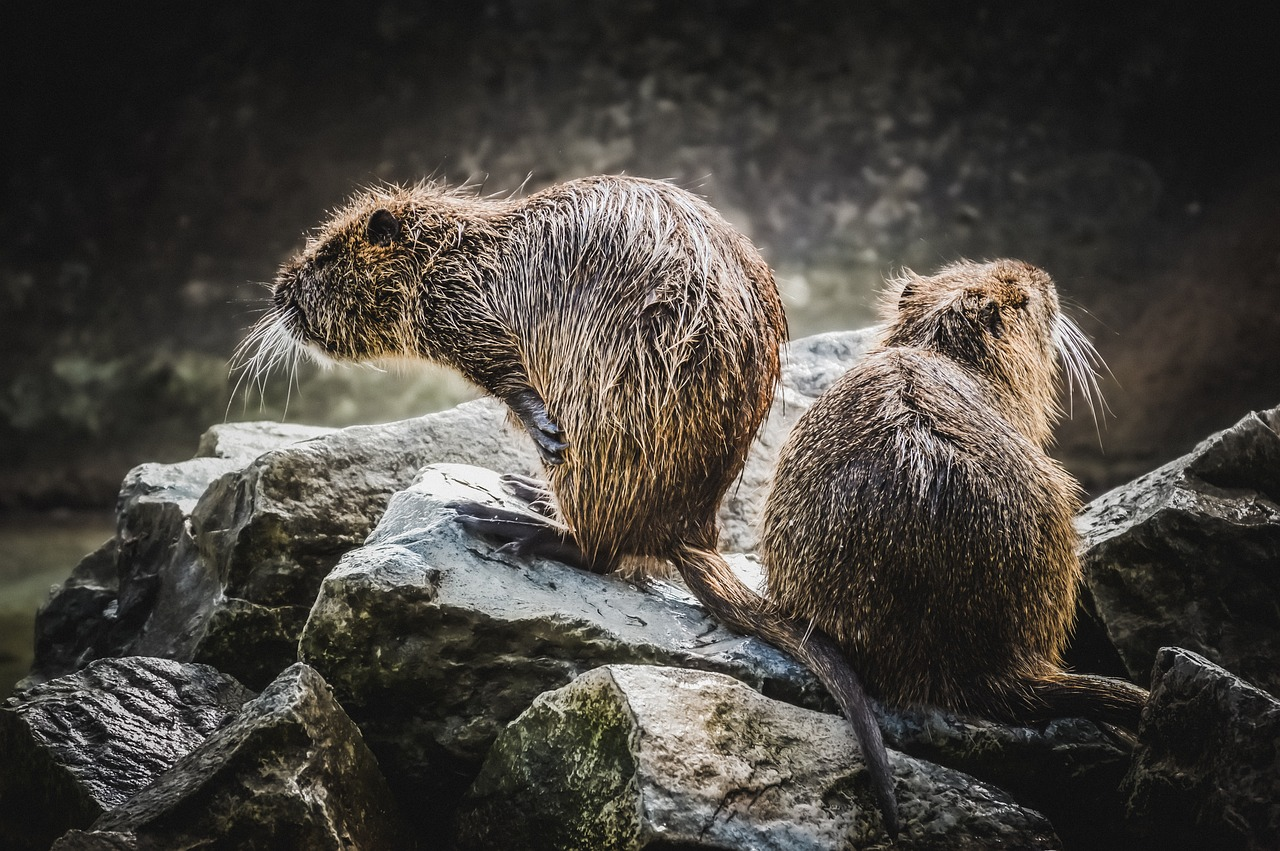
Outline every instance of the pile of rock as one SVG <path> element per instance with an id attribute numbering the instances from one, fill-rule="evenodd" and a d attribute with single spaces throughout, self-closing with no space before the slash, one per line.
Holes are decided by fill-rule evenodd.
<path id="1" fill-rule="evenodd" d="M 0 714 L 0 846 L 22 849 L 217 847 L 324 848 L 873 848 L 887 845 L 856 744 L 816 679 L 775 649 L 719 628 L 674 581 L 638 587 L 546 560 L 518 558 L 462 531 L 449 504 L 474 499 L 520 508 L 494 470 L 535 473 L 537 458 L 494 402 L 480 401 L 416 420 L 336 431 L 267 425 L 217 426 L 190 462 L 138 467 L 121 489 L 118 536 L 80 564 L 40 614 L 35 669 Z M 1280 838 L 1280 702 L 1227 670 L 1275 690 L 1280 628 L 1275 619 L 1280 551 L 1280 408 L 1210 438 L 1191 455 L 1092 503 L 1081 517 L 1089 574 L 1076 653 L 1146 683 L 1154 662 L 1154 692 L 1136 743 L 1077 718 L 1024 729 L 926 711 L 882 712 L 904 825 L 898 848 L 1272 847 Z M 785 382 L 742 478 L 723 506 L 724 548 L 746 580 L 758 584 L 753 533 L 773 458 L 795 418 L 869 345 L 869 332 L 810 337 L 790 345 Z"/>

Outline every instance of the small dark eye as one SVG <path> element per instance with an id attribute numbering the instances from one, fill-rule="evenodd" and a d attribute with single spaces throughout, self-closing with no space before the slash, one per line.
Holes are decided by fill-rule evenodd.
<path id="1" fill-rule="evenodd" d="M 395 215 L 386 209 L 380 209 L 371 214 L 366 226 L 366 235 L 369 242 L 375 245 L 382 246 L 389 245 L 400 232 L 400 224 Z"/>

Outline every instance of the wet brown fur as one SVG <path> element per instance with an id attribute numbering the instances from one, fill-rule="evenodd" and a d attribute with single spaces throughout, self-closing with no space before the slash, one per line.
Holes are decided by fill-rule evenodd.
<path id="1" fill-rule="evenodd" d="M 431 185 L 368 191 L 337 212 L 277 278 L 273 308 L 245 341 L 257 371 L 303 344 L 331 359 L 420 358 L 452 366 L 489 392 L 509 403 L 528 387 L 537 392 L 567 441 L 563 464 L 544 464 L 560 519 L 592 569 L 609 573 L 629 556 L 669 559 L 715 618 L 741 632 L 758 635 L 799 657 L 817 673 L 850 716 L 869 762 L 888 831 L 897 832 L 884 745 L 853 673 L 829 640 L 780 615 L 735 577 L 717 550 L 717 505 L 742 467 L 752 439 L 770 406 L 779 376 L 779 349 L 786 337 L 785 317 L 771 272 L 754 247 L 703 201 L 669 184 L 635 178 L 599 177 L 563 183 L 523 199 L 493 199 Z M 399 224 L 395 238 L 377 245 L 373 216 L 391 212 Z"/>
<path id="2" fill-rule="evenodd" d="M 430 185 L 368 192 L 337 213 L 278 278 L 274 297 L 290 333 L 336 360 L 419 358 L 449 365 L 501 400 L 530 387 L 538 393 L 569 442 L 565 463 L 546 469 L 562 520 L 596 569 L 608 573 L 623 555 L 667 556 L 687 544 L 715 549 L 716 511 L 770 405 L 779 373 L 779 347 L 786 337 L 785 319 L 771 272 L 750 243 L 699 199 L 669 184 L 632 178 L 591 178 L 557 186 L 524 199 L 492 199 Z M 400 238 L 385 246 L 371 244 L 365 233 L 369 217 L 384 208 L 402 222 Z"/>
<path id="3" fill-rule="evenodd" d="M 960 262 L 926 278 L 907 273 L 890 287 L 885 298 L 887 326 L 881 344 L 829 389 L 800 420 L 783 449 L 763 521 L 761 550 L 771 596 L 784 613 L 823 629 L 838 643 L 871 692 L 896 705 L 927 704 L 1019 723 L 1072 714 L 1135 728 L 1147 692 L 1124 681 L 1064 672 L 1061 657 L 1072 626 L 1081 574 L 1073 518 L 1080 506 L 1080 486 L 1046 452 L 1058 416 L 1059 355 L 1079 365 L 1082 337 L 1061 313 L 1054 285 L 1046 273 L 1018 260 Z"/>

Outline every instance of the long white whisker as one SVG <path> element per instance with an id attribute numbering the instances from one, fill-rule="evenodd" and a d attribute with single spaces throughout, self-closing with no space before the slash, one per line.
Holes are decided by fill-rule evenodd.
<path id="1" fill-rule="evenodd" d="M 283 312 L 272 306 L 265 311 L 234 351 L 229 366 L 231 374 L 237 376 L 228 404 L 225 416 L 229 417 L 230 403 L 244 386 L 244 409 L 247 410 L 249 398 L 255 387 L 259 395 L 260 410 L 266 407 L 266 384 L 269 373 L 282 365 L 286 373 L 287 390 L 283 417 L 287 414 L 294 386 L 298 384 L 297 371 L 299 347 L 285 326 Z"/>
<path id="2" fill-rule="evenodd" d="M 1078 385 L 1080 394 L 1088 406 L 1101 445 L 1101 424 L 1106 415 L 1112 413 L 1101 390 L 1099 382 L 1100 368 L 1109 370 L 1098 352 L 1080 328 L 1069 317 L 1059 313 L 1054 329 L 1054 340 L 1063 362 L 1068 384 L 1068 414 L 1072 412 L 1071 403 Z"/>

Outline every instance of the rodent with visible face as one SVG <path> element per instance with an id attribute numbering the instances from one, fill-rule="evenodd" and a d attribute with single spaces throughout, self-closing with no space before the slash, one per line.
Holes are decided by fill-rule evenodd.
<path id="1" fill-rule="evenodd" d="M 522 199 L 483 198 L 433 185 L 368 191 L 337 212 L 276 279 L 272 307 L 244 341 L 251 371 L 259 372 L 303 349 L 337 361 L 416 357 L 450 366 L 504 402 L 532 436 L 542 457 L 552 499 L 544 517 L 475 504 L 458 505 L 460 522 L 473 531 L 505 540 L 516 552 L 549 555 L 601 573 L 613 571 L 627 557 L 669 560 L 716 619 L 741 632 L 762 637 L 808 664 L 837 699 L 858 734 L 888 831 L 896 833 L 896 814 L 884 745 L 855 675 L 828 639 L 777 613 L 736 577 L 716 549 L 718 503 L 742 467 L 751 441 L 770 407 L 780 372 L 779 349 L 786 338 L 786 321 L 771 271 L 754 246 L 704 201 L 667 183 L 628 177 L 596 177 L 559 184 Z"/>
<path id="2" fill-rule="evenodd" d="M 988 263 L 959 262 L 927 278 L 906 272 L 885 293 L 887 327 L 879 345 L 822 395 L 801 418 L 783 448 L 762 522 L 761 554 L 772 600 L 787 615 L 816 625 L 837 642 L 872 693 L 896 705 L 927 704 L 1019 723 L 1075 714 L 1135 729 L 1147 691 L 1121 680 L 1065 672 L 1061 658 L 1072 626 L 1081 571 L 1073 519 L 1080 506 L 1080 485 L 1046 453 L 1057 418 L 1061 360 L 1073 380 L 1096 396 L 1096 352 L 1062 310 L 1049 275 L 1019 260 L 999 260 Z"/>

